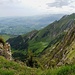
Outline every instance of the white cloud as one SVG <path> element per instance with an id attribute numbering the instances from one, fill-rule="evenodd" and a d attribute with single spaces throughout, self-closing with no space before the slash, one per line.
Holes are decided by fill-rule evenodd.
<path id="1" fill-rule="evenodd" d="M 33 15 L 46 14 L 46 13 L 49 14 L 47 13 L 51 14 L 55 14 L 66 13 L 74 13 L 75 11 L 74 7 L 75 9 L 75 0 L 0 0 L 0 16 L 4 15 L 5 17 L 5 15 L 8 16 L 6 15 L 11 16 L 26 16 L 30 15 L 28 16 Z"/>

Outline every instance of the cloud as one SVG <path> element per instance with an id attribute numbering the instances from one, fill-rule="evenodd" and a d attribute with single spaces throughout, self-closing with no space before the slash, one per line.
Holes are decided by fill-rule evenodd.
<path id="1" fill-rule="evenodd" d="M 56 1 L 52 3 L 48 3 L 46 4 L 50 7 L 55 7 L 60 8 L 64 6 L 67 6 L 74 2 L 74 0 L 54 0 Z"/>
<path id="2" fill-rule="evenodd" d="M 0 0 L 0 16 L 3 16 L 1 15 L 6 16 L 23 16 L 21 15 L 28 16 L 34 15 L 49 14 L 64 14 L 62 13 L 66 14 L 65 13 L 67 14 L 74 13 L 75 11 L 74 7 L 75 9 L 75 0 Z"/>

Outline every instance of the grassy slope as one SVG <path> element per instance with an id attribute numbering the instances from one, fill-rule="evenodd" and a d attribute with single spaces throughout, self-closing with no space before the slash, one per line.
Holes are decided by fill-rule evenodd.
<path id="1" fill-rule="evenodd" d="M 34 68 L 30 68 L 22 64 L 14 62 L 15 61 L 9 61 L 4 58 L 5 57 L 0 56 L 0 75 L 75 75 L 75 65 L 70 65 L 64 66 L 57 68 L 58 67 L 55 68 L 45 70 L 47 69 L 44 70 L 39 69 L 41 68 L 38 69 Z"/>
<path id="2" fill-rule="evenodd" d="M 9 38 L 13 38 L 14 36 L 14 35 L 2 34 L 0 36 L 1 37 L 5 40 L 3 41 L 7 41 Z"/>
<path id="3" fill-rule="evenodd" d="M 51 43 L 53 39 L 54 39 L 61 34 L 66 31 L 70 28 L 71 28 L 71 27 L 73 24 L 75 16 L 75 14 L 70 14 L 72 15 L 65 16 L 58 21 L 56 21 L 46 27 L 41 30 L 40 29 L 37 33 L 35 30 L 36 34 L 30 39 L 27 38 L 32 35 L 34 32 L 33 33 L 31 32 L 25 35 L 21 35 L 24 36 L 22 38 L 24 42 L 25 39 L 28 44 L 28 49 L 32 50 L 33 52 L 37 54 L 41 53 L 44 49 L 45 48 L 50 44 L 54 44 L 52 43 Z M 16 49 L 15 46 L 17 47 L 20 43 L 22 45 L 24 44 L 20 42 L 23 42 L 21 40 L 17 40 L 17 38 L 13 38 L 15 39 L 11 39 L 10 41 L 8 40 L 14 49 Z M 21 48 L 19 45 L 18 49 L 23 49 L 21 45 Z M 18 42 L 15 42 L 16 39 Z M 11 41 L 14 40 L 13 42 Z"/>
<path id="4" fill-rule="evenodd" d="M 60 61 L 61 62 L 63 63 L 60 65 L 69 64 L 74 64 L 75 62 L 75 26 L 71 28 L 67 33 L 62 40 L 58 42 L 54 45 L 50 47 L 47 48 L 43 54 L 42 56 L 41 54 L 41 58 L 42 62 L 41 60 L 42 64 L 46 65 L 45 64 L 49 66 L 53 64 L 53 65 L 57 65 Z"/>
<path id="5" fill-rule="evenodd" d="M 35 71 L 35 69 L 30 69 L 32 68 L 27 67 L 24 65 L 22 65 L 13 61 L 9 61 L 5 59 L 5 58 L 0 56 L 0 75 L 32 75 L 33 71 Z"/>

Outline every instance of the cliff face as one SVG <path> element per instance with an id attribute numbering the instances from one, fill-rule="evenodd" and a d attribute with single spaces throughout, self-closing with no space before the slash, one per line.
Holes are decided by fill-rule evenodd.
<path id="1" fill-rule="evenodd" d="M 74 26 L 70 29 L 69 30 L 66 34 L 61 41 L 59 41 L 54 45 L 51 47 L 53 48 L 49 47 L 45 50 L 45 51 L 43 55 L 41 55 L 41 63 L 43 64 L 44 62 L 44 66 L 47 68 L 51 67 L 52 65 L 52 67 L 56 66 L 60 66 L 64 65 L 68 64 L 67 65 L 71 64 L 75 64 L 75 26 Z M 74 25 L 75 25 L 75 24 L 74 23 Z"/>
<path id="2" fill-rule="evenodd" d="M 4 56 L 6 59 L 11 60 L 12 60 L 11 48 L 9 43 L 2 44 L 4 43 L 0 42 L 0 56 Z"/>

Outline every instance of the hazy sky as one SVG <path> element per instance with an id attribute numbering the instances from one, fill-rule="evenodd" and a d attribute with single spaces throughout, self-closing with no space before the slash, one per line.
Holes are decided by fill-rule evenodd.
<path id="1" fill-rule="evenodd" d="M 0 17 L 5 16 L 30 16 L 34 15 L 49 14 L 61 14 L 65 13 L 66 14 L 75 13 L 75 0 L 0 0 Z"/>

